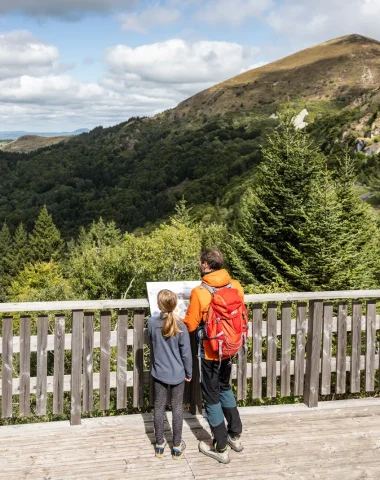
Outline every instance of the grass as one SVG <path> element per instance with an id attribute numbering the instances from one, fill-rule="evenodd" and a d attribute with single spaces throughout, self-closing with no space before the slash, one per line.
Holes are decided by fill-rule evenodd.
<path id="1" fill-rule="evenodd" d="M 21 137 L 14 141 L 6 143 L 3 147 L 0 142 L 0 146 L 4 151 L 13 152 L 20 152 L 25 153 L 42 148 L 59 143 L 65 140 L 70 137 L 63 136 L 51 137 L 46 137 L 34 135 L 27 135 Z"/>

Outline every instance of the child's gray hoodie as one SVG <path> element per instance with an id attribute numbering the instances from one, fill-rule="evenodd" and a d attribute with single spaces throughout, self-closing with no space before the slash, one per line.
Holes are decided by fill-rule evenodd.
<path id="1" fill-rule="evenodd" d="M 151 340 L 152 338 L 154 359 L 151 372 L 154 378 L 164 383 L 171 385 L 176 385 L 183 382 L 187 378 L 192 378 L 192 357 L 189 334 L 186 326 L 182 321 L 177 321 L 179 328 L 182 332 L 174 336 L 166 338 L 162 335 L 161 329 L 163 325 L 163 320 L 159 317 L 150 317 L 148 321 L 148 330 Z"/>

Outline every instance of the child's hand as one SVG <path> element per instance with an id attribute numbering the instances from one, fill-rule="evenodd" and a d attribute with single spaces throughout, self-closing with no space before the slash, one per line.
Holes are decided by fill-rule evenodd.
<path id="1" fill-rule="evenodd" d="M 187 382 L 191 382 L 191 378 L 185 378 L 186 383 Z"/>

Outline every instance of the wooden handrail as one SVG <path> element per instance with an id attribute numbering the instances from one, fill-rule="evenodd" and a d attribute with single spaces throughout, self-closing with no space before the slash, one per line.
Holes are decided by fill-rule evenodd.
<path id="1" fill-rule="evenodd" d="M 256 303 L 277 302 L 300 301 L 325 300 L 350 299 L 350 300 L 364 298 L 380 298 L 380 290 L 348 290 L 346 291 L 332 291 L 310 292 L 297 292 L 281 293 L 259 294 L 251 294 L 245 295 L 245 303 Z"/>
<path id="2" fill-rule="evenodd" d="M 0 303 L 0 313 L 13 313 L 22 312 L 45 311 L 59 311 L 82 310 L 128 309 L 149 308 L 149 303 L 147 299 L 116 299 L 114 300 L 91 300 L 69 301 L 34 302 L 8 303 Z"/>
<path id="3" fill-rule="evenodd" d="M 147 299 L 115 299 L 113 300 L 90 300 L 39 302 L 0 303 L 0 313 L 11 313 L 41 311 L 88 310 L 119 309 L 128 309 L 149 308 L 149 303 Z M 259 294 L 249 294 L 245 295 L 245 303 L 251 303 L 281 302 L 296 301 L 327 300 L 340 299 L 380 298 L 380 290 L 348 290 L 346 291 L 299 292 Z"/>

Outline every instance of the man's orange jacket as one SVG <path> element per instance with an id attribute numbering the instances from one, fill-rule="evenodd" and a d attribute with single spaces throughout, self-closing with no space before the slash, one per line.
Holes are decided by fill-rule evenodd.
<path id="1" fill-rule="evenodd" d="M 195 331 L 199 325 L 201 321 L 205 321 L 211 300 L 211 294 L 206 288 L 200 285 L 192 290 L 190 298 L 190 304 L 185 317 L 184 321 L 190 333 L 191 332 Z M 222 269 L 207 274 L 202 278 L 202 282 L 212 287 L 219 288 L 227 285 L 231 282 L 232 288 L 236 288 L 244 301 L 244 290 L 238 281 L 232 280 L 226 269 Z M 205 339 L 203 342 L 205 358 L 209 360 L 219 360 L 218 352 L 214 352 L 211 348 L 209 340 Z"/>

